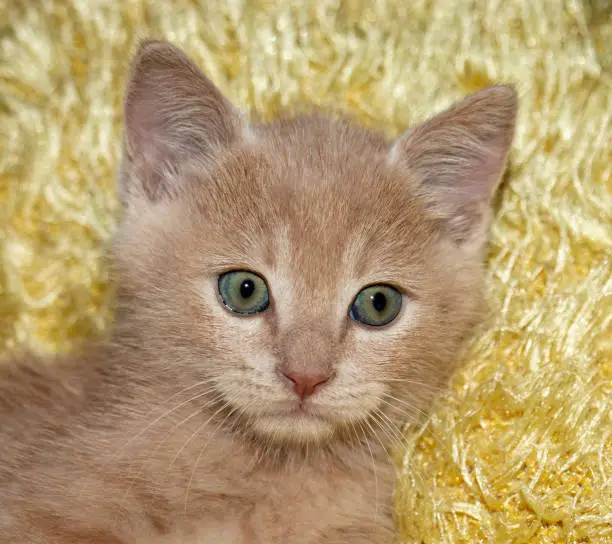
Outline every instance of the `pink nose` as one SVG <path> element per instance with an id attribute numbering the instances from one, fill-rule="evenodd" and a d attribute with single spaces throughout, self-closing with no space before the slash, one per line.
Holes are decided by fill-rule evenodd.
<path id="1" fill-rule="evenodd" d="M 328 373 L 315 372 L 313 373 L 281 370 L 282 373 L 293 385 L 294 390 L 298 396 L 302 399 L 312 395 L 317 387 L 325 383 L 330 379 L 331 375 Z"/>

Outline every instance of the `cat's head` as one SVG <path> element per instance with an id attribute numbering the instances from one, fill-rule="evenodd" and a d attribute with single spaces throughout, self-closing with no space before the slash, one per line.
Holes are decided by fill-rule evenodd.
<path id="1" fill-rule="evenodd" d="M 507 86 L 483 90 L 393 141 L 346 121 L 310 115 L 266 124 L 250 123 L 179 50 L 163 42 L 144 43 L 134 61 L 125 104 L 125 151 L 119 180 L 124 216 L 114 249 L 120 275 L 121 293 L 118 329 L 129 329 L 158 378 L 186 389 L 199 383 L 204 405 L 217 407 L 242 430 L 285 443 L 322 442 L 346 432 L 365 433 L 374 425 L 382 430 L 413 417 L 426 408 L 449 377 L 459 346 L 478 318 L 481 305 L 483 252 L 490 218 L 490 200 L 500 180 L 513 135 L 516 106 L 515 92 Z"/>

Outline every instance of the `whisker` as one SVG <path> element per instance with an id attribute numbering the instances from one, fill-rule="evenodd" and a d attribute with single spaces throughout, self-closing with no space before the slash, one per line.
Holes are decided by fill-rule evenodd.
<path id="1" fill-rule="evenodd" d="M 399 452 L 404 452 L 408 444 L 408 439 L 401 431 L 390 419 L 382 410 L 376 410 L 376 415 L 384 418 L 389 422 L 387 426 L 389 428 L 390 424 L 394 436 L 396 436 L 395 441 L 397 445 Z M 415 475 L 420 481 L 422 486 L 425 485 L 423 476 L 417 469 L 416 467 L 412 467 L 412 471 Z"/>
<path id="2" fill-rule="evenodd" d="M 153 458 L 162 445 L 164 445 L 172 434 L 185 423 L 194 417 L 202 413 L 204 409 L 218 401 L 221 395 L 217 395 L 217 397 L 209 400 L 209 402 L 199 406 L 197 410 L 172 427 L 156 445 L 153 451 L 148 454 L 145 458 L 140 460 L 140 469 L 134 474 L 126 474 L 126 477 L 131 479 L 131 483 L 126 490 L 123 497 L 125 498 L 137 479 L 143 472 L 145 463 Z"/>
<path id="3" fill-rule="evenodd" d="M 438 392 L 439 388 L 429 382 L 422 381 L 418 380 L 414 380 L 409 378 L 381 378 L 372 380 L 379 383 L 403 383 L 411 385 L 415 385 L 428 390 Z"/>
<path id="4" fill-rule="evenodd" d="M 142 436 L 143 434 L 157 423 L 170 415 L 184 406 L 206 395 L 216 388 L 211 387 L 182 402 L 173 408 L 166 411 L 147 425 L 135 435 L 128 439 L 115 454 L 111 459 L 116 459 L 117 456 L 123 452 L 125 448 L 135 440 Z M 177 395 L 173 395 L 174 398 Z"/>
<path id="5" fill-rule="evenodd" d="M 191 486 L 201 459 L 204 452 L 216 434 L 223 424 L 238 408 L 235 407 L 227 413 L 225 417 L 215 428 L 213 432 L 209 435 L 208 439 L 204 445 L 201 449 L 198 456 L 196 460 L 186 489 L 184 507 L 186 514 L 188 510 L 188 498 Z M 225 403 L 209 420 L 220 411 L 225 408 L 231 406 L 227 399 Z M 202 426 L 198 429 L 201 430 Z"/>
<path id="6" fill-rule="evenodd" d="M 374 436 L 384 452 L 387 456 L 392 464 L 394 464 L 394 461 L 389 452 L 388 449 L 382 441 L 374 428 L 369 420 L 364 420 L 365 422 L 368 426 L 371 432 Z"/>
<path id="7" fill-rule="evenodd" d="M 348 420 L 351 438 L 355 438 L 354 439 L 356 443 L 355 445 L 360 444 L 360 439 L 357 433 L 355 422 L 351 420 Z"/>
<path id="8" fill-rule="evenodd" d="M 106 467 L 118 458 L 130 444 L 140 437 L 154 425 L 183 406 L 209 393 L 215 389 L 214 386 L 208 388 L 182 403 L 167 411 L 146 426 L 140 431 L 136 435 L 132 436 L 127 440 L 113 453 L 111 457 L 102 464 L 102 468 Z M 193 384 L 171 395 L 164 400 L 147 413 L 147 416 L 151 414 L 161 405 L 165 404 L 169 401 L 178 396 L 197 387 L 215 382 L 213 379 L 206 379 Z M 84 484 L 79 492 L 81 495 L 85 488 Z"/>
<path id="9" fill-rule="evenodd" d="M 417 412 L 421 415 L 425 417 L 429 417 L 429 414 L 425 411 L 414 405 L 408 402 L 398 398 L 391 394 L 385 391 L 384 395 L 388 397 L 392 400 L 409 408 Z M 411 414 L 412 418 L 415 415 Z"/>
<path id="10" fill-rule="evenodd" d="M 354 439 L 356 443 L 354 446 L 358 445 L 363 446 L 363 445 L 359 436 L 357 433 L 357 428 L 355 422 L 351 420 L 349 420 L 351 434 Z M 365 448 L 359 447 L 362 457 L 367 464 L 367 458 Z M 374 469 L 374 473 L 376 477 L 376 472 Z M 375 520 L 376 522 L 376 517 Z"/>
<path id="11" fill-rule="evenodd" d="M 367 447 L 370 454 L 372 465 L 372 469 L 374 474 L 375 480 L 375 505 L 374 522 L 377 523 L 378 517 L 379 488 L 378 485 L 378 476 L 374 459 L 373 453 L 368 440 L 367 435 L 363 428 L 361 420 L 359 423 L 359 428 L 362 433 Z"/>
<path id="12" fill-rule="evenodd" d="M 392 444 L 392 445 L 400 450 L 404 448 L 406 440 L 385 413 L 378 409 L 372 413 L 372 415 L 378 423 L 385 426 L 380 428 Z"/>
<path id="13" fill-rule="evenodd" d="M 196 430 L 181 447 L 177 452 L 169 464 L 169 469 L 173 465 L 180 455 L 189 444 L 200 432 L 209 422 L 213 420 L 215 416 L 221 412 L 229 406 L 228 402 L 224 402 L 224 404 L 213 413 L 208 419 L 198 426 Z M 191 415 L 183 421 L 186 421 L 192 417 Z M 222 400 L 222 397 L 221 398 L 218 400 Z"/>
<path id="14" fill-rule="evenodd" d="M 430 425 L 427 425 L 424 430 L 426 432 L 430 432 L 433 437 L 435 438 L 437 443 L 443 448 L 450 459 L 455 459 L 445 437 L 436 432 Z M 396 410 L 410 421 L 415 419 L 415 415 L 409 411 L 395 405 L 381 398 L 379 400 Z M 387 396 L 396 402 L 400 402 L 412 410 L 416 410 L 424 417 L 428 418 L 429 414 L 417 408 L 390 395 Z"/>
<path id="15" fill-rule="evenodd" d="M 406 417 L 409 422 L 413 422 L 417 416 L 412 412 L 404 408 L 399 407 L 383 398 L 380 398 L 379 401 L 399 412 L 402 416 Z M 409 408 L 413 408 L 410 405 Z"/>

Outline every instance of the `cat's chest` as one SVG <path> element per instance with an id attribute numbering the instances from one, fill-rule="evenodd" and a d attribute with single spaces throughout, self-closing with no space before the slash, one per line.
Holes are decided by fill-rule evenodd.
<path id="1" fill-rule="evenodd" d="M 326 534 L 348 523 L 367 525 L 374 525 L 382 521 L 376 517 L 389 517 L 393 477 L 386 463 L 379 462 L 375 473 L 370 458 L 365 465 L 356 456 L 352 471 L 346 468 L 352 464 L 345 464 L 341 467 L 312 465 L 304 466 L 289 466 L 272 469 L 258 469 L 250 467 L 238 456 L 221 465 L 202 466 L 191 482 L 188 495 L 175 495 L 171 509 L 180 521 L 170 520 L 153 541 L 150 537 L 142 541 L 164 544 L 203 544 L 223 542 L 229 544 L 270 544 L 274 543 L 311 544 L 327 542 Z"/>
<path id="2" fill-rule="evenodd" d="M 382 522 L 387 525 L 391 512 L 394 472 L 386 452 L 372 445 L 363 451 L 347 445 L 332 454 L 310 453 L 308 457 L 290 456 L 282 461 L 275 458 L 273 452 L 250 449 L 246 443 L 229 434 L 206 432 L 195 423 L 180 433 L 160 433 L 160 437 L 144 437 L 126 457 L 127 465 L 118 467 L 117 480 L 127 482 L 123 495 L 131 497 L 136 520 L 130 524 L 128 541 L 145 544 L 315 544 L 331 542 L 325 535 L 344 525 L 372 526 Z M 200 436 L 208 436 L 207 440 L 196 440 Z M 125 473 L 133 476 L 124 480 Z"/>

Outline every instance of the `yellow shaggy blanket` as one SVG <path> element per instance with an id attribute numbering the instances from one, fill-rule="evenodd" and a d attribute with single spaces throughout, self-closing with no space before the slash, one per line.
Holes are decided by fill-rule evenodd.
<path id="1" fill-rule="evenodd" d="M 120 146 L 121 102 L 127 59 L 139 37 L 167 38 L 188 51 L 220 87 L 239 104 L 272 114 L 280 107 L 305 102 L 349 110 L 366 123 L 378 124 L 395 134 L 468 93 L 495 82 L 514 82 L 520 93 L 519 123 L 507 180 L 498 198 L 489 261 L 490 319 L 464 354 L 464 364 L 453 380 L 452 392 L 440 402 L 426 428 L 409 430 L 409 447 L 401 455 L 402 476 L 396 496 L 402 542 L 418 543 L 612 543 L 612 3 L 608 0 L 276 0 L 0 0 L 0 345 L 3 350 L 27 348 L 42 352 L 65 351 L 76 341 L 100 334 L 110 321 L 112 298 L 103 253 L 116 219 L 115 173 Z"/>

